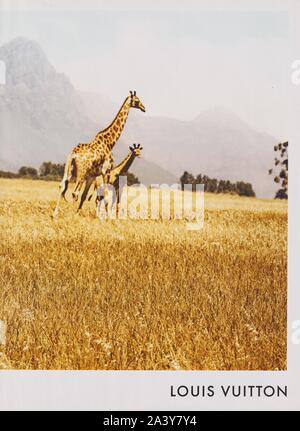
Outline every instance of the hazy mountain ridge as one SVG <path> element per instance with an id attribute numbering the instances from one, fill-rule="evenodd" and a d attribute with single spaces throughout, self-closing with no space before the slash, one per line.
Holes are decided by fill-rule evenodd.
<path id="1" fill-rule="evenodd" d="M 133 112 L 122 134 L 122 140 L 129 142 L 137 141 L 143 144 L 145 157 L 164 168 L 173 173 L 177 180 L 186 169 L 194 174 L 204 173 L 212 177 L 228 179 L 235 181 L 241 180 L 251 182 L 258 196 L 273 197 L 276 190 L 276 186 L 268 174 L 268 170 L 272 164 L 274 157 L 273 148 L 277 140 L 266 133 L 258 132 L 227 108 L 217 106 L 200 114 L 191 121 L 186 121 L 163 117 L 151 117 Z M 95 98 L 94 112 L 97 112 Z M 122 147 L 117 147 L 119 152 Z"/>
<path id="2" fill-rule="evenodd" d="M 1 87 L 0 98 L 0 169 L 16 169 L 21 165 L 39 166 L 42 161 L 64 162 L 70 149 L 79 142 L 87 142 L 101 129 L 107 126 L 113 119 L 126 95 L 122 95 L 117 104 L 100 94 L 77 91 L 66 75 L 56 72 L 54 67 L 49 63 L 45 54 L 37 43 L 23 38 L 18 38 L 0 47 L 0 59 L 5 61 L 7 69 L 7 85 Z M 116 162 L 128 152 L 128 145 L 138 141 L 144 146 L 143 159 L 137 160 L 132 169 L 144 183 L 176 182 L 185 169 L 195 174 L 205 173 L 212 177 L 248 181 L 252 183 L 257 194 L 261 196 L 273 196 L 275 188 L 267 172 L 273 161 L 273 147 L 276 139 L 264 133 L 259 133 L 244 122 L 234 113 L 223 107 L 217 107 L 200 114 L 190 122 L 164 117 L 154 117 L 131 110 L 122 135 L 114 150 Z"/>
<path id="3" fill-rule="evenodd" d="M 73 86 L 68 77 L 61 73 L 57 73 L 54 67 L 49 63 L 45 54 L 41 48 L 36 42 L 23 38 L 18 38 L 0 47 L 0 59 L 6 62 L 6 86 L 1 86 L 0 99 L 0 137 L 1 141 L 0 156 L 0 169 L 16 170 L 22 165 L 29 165 L 37 167 L 45 160 L 50 160 L 54 162 L 64 162 L 70 149 L 79 142 L 87 142 L 103 127 L 112 120 L 119 108 L 113 109 L 113 104 L 101 95 L 78 92 Z M 144 160 L 136 163 L 133 169 L 143 182 L 154 181 L 157 177 L 162 180 L 174 181 L 175 177 L 154 164 Z M 101 106 L 96 119 L 96 112 L 92 111 L 94 100 L 97 100 L 97 106 Z M 118 151 L 122 153 L 127 151 L 120 140 Z M 118 152 L 116 152 L 116 160 L 118 160 Z"/>
<path id="4" fill-rule="evenodd" d="M 274 156 L 273 149 L 276 139 L 264 133 L 257 132 L 229 111 L 216 108 L 199 115 L 195 120 L 185 122 L 162 118 L 136 118 L 124 132 L 124 138 L 134 131 L 138 139 L 145 146 L 148 159 L 159 162 L 162 167 L 166 167 L 178 177 L 185 169 L 194 174 L 204 173 L 212 177 L 234 180 L 244 180 L 252 183 L 256 192 L 260 196 L 273 196 L 276 187 L 268 174 L 268 169 L 272 165 Z M 224 113 L 224 118 L 220 121 L 220 112 Z"/>

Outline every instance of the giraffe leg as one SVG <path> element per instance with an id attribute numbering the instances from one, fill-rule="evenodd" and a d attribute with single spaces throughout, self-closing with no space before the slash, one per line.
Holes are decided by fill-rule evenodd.
<path id="1" fill-rule="evenodd" d="M 72 194 L 74 202 L 75 201 L 79 200 L 78 199 L 79 194 L 84 182 L 84 179 L 82 178 L 78 178 L 76 183 L 75 186 L 74 190 Z"/>
<path id="2" fill-rule="evenodd" d="M 77 212 L 81 209 L 83 204 L 86 199 L 88 192 L 90 188 L 90 187 L 94 180 L 93 178 L 88 178 L 86 181 L 85 187 L 83 192 L 81 196 L 80 203 Z"/>
<path id="3" fill-rule="evenodd" d="M 74 159 L 73 160 L 71 156 L 68 159 L 67 163 L 68 165 L 67 169 L 65 171 L 64 176 L 61 183 L 61 194 L 64 199 L 65 200 L 66 200 L 65 195 L 67 191 L 69 183 L 73 176 L 74 170 L 76 173 L 76 167 L 75 163 L 76 163 Z"/>
<path id="4" fill-rule="evenodd" d="M 111 185 L 114 187 L 112 191 L 112 199 L 110 207 L 111 209 L 113 208 L 115 203 L 116 203 L 116 216 L 117 214 L 118 198 L 118 188 L 115 184 Z M 106 199 L 106 204 L 108 208 L 108 199 Z"/>
<path id="5" fill-rule="evenodd" d="M 105 211 L 107 215 L 108 213 L 108 205 L 109 203 L 107 197 L 105 199 Z"/>
<path id="6" fill-rule="evenodd" d="M 101 203 L 104 198 L 104 196 L 103 195 L 99 196 L 97 194 L 96 201 L 96 216 L 99 217 L 100 215 Z"/>
<path id="7" fill-rule="evenodd" d="M 71 155 L 70 155 L 67 160 L 63 178 L 59 186 L 60 190 L 56 206 L 54 212 L 53 216 L 56 218 L 59 212 L 59 209 L 61 198 L 64 198 L 66 201 L 65 194 L 68 188 L 69 181 L 71 180 L 72 176 L 72 159 Z"/>
<path id="8" fill-rule="evenodd" d="M 77 180 L 75 184 L 74 191 L 73 189 L 72 196 L 74 201 L 76 201 L 78 198 L 78 193 L 75 192 L 77 191 L 79 184 L 79 180 Z"/>
<path id="9" fill-rule="evenodd" d="M 96 195 L 96 199 L 95 201 L 97 206 L 97 203 L 102 201 L 104 197 L 103 186 L 103 178 L 104 177 L 101 176 L 97 177 L 95 183 Z"/>
<path id="10" fill-rule="evenodd" d="M 90 201 L 95 191 L 96 191 L 97 194 L 97 190 L 100 186 L 101 180 L 101 178 L 97 177 L 96 178 L 94 182 L 94 188 L 90 195 L 88 199 Z M 97 195 L 96 197 L 96 204 L 97 202 Z"/>
<path id="11" fill-rule="evenodd" d="M 108 186 L 107 188 L 109 181 L 109 176 L 110 175 L 106 174 L 104 175 L 103 176 L 103 195 L 105 206 L 105 210 L 107 215 L 108 213 L 108 203 L 109 205 L 108 196 Z"/>
<path id="12" fill-rule="evenodd" d="M 93 195 L 95 190 L 96 190 L 96 185 L 94 185 L 94 188 L 88 198 L 88 201 L 90 201 Z"/>
<path id="13" fill-rule="evenodd" d="M 119 186 L 117 186 L 116 189 L 116 218 L 118 219 L 119 210 L 120 198 L 120 193 Z"/>
<path id="14" fill-rule="evenodd" d="M 108 192 L 104 184 L 97 192 L 96 202 L 97 208 L 97 215 L 99 215 L 102 201 L 104 201 L 104 205 L 106 214 L 108 214 L 108 202 L 109 204 L 108 197 Z"/>

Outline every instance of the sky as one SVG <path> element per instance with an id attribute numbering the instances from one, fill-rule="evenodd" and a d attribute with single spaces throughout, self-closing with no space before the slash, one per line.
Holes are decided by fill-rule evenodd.
<path id="1" fill-rule="evenodd" d="M 149 115 L 173 117 L 184 120 L 193 119 L 202 112 L 220 105 L 230 109 L 259 131 L 266 132 L 281 140 L 287 138 L 288 104 L 287 92 L 290 69 L 288 50 L 289 21 L 287 12 L 278 9 L 259 11 L 238 11 L 226 6 L 227 2 L 223 2 L 224 7 L 211 10 L 204 10 L 190 3 L 190 7 L 182 8 L 166 6 L 162 9 L 130 7 L 124 9 L 124 2 L 113 8 L 104 7 L 103 2 L 77 1 L 74 9 L 66 5 L 54 8 L 51 0 L 41 2 L 46 6 L 37 8 L 34 4 L 21 2 L 7 2 L 0 0 L 0 45 L 20 35 L 38 41 L 57 71 L 65 73 L 79 90 L 98 92 L 120 104 L 130 89 L 135 90 L 145 105 Z"/>

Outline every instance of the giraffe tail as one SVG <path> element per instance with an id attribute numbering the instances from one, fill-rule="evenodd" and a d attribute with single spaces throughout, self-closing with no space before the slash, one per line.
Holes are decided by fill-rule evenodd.
<path id="1" fill-rule="evenodd" d="M 68 181 L 66 181 L 65 186 L 65 188 L 62 193 L 62 196 L 65 202 L 67 202 L 67 200 L 65 194 L 68 188 Z"/>
<path id="2" fill-rule="evenodd" d="M 64 174 L 61 184 L 61 195 L 64 199 L 66 202 L 67 200 L 65 195 L 68 189 L 69 182 L 74 175 L 74 171 L 76 170 L 75 161 L 72 152 L 68 157 L 65 167 Z"/>

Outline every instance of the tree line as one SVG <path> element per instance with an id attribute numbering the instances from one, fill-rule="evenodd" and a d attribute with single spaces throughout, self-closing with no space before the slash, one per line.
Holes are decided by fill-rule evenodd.
<path id="1" fill-rule="evenodd" d="M 189 172 L 185 171 L 180 178 L 181 187 L 183 191 L 184 184 L 190 184 L 194 185 L 199 184 L 204 184 L 204 191 L 212 193 L 225 193 L 236 194 L 240 196 L 246 196 L 255 197 L 255 193 L 253 189 L 252 184 L 242 181 L 232 182 L 228 180 L 212 178 L 208 177 L 210 176 L 200 174 L 195 177 Z"/>
<path id="2" fill-rule="evenodd" d="M 24 166 L 20 167 L 17 173 L 6 171 L 0 171 L 0 178 L 21 178 L 38 179 L 52 181 L 56 181 L 60 180 L 63 176 L 64 172 L 65 164 L 53 163 L 49 161 L 42 163 L 39 169 L 34 168 L 29 166 Z M 132 173 L 129 172 L 126 174 L 127 178 L 127 183 L 129 186 L 135 184 L 139 184 L 139 179 Z"/>
<path id="3" fill-rule="evenodd" d="M 0 178 L 28 178 L 33 179 L 56 180 L 60 180 L 64 173 L 64 164 L 58 164 L 50 162 L 43 162 L 39 169 L 29 166 L 21 166 L 17 173 L 12 172 L 8 171 L 4 171 L 0 170 Z"/>

